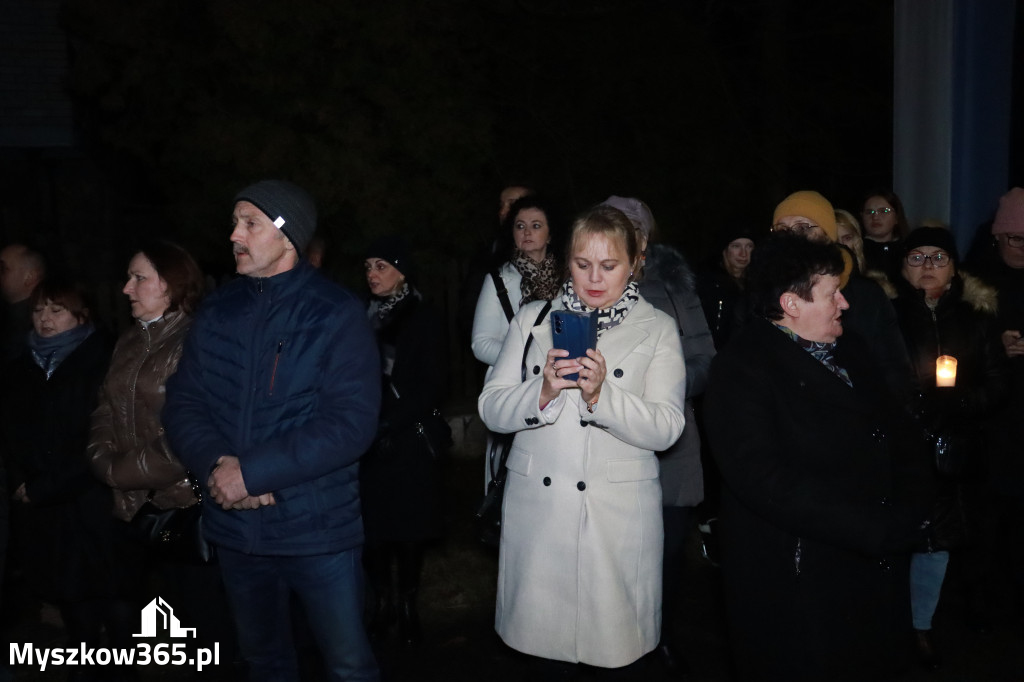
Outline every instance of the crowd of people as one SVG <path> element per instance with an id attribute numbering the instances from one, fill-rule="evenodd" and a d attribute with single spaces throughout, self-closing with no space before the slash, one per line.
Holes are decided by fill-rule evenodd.
<path id="1" fill-rule="evenodd" d="M 931 627 L 945 584 L 955 579 L 968 599 L 966 617 L 977 630 L 991 627 L 993 566 L 1005 565 L 1024 608 L 1024 549 L 1017 520 L 1024 511 L 1024 471 L 1015 427 L 1024 409 L 1024 190 L 1008 191 L 964 258 L 949 227 L 929 223 L 913 229 L 897 194 L 872 188 L 856 213 L 836 208 L 817 191 L 798 191 L 782 199 L 762 225 L 728 224 L 715 231 L 709 256 L 691 260 L 662 240 L 651 208 L 639 198 L 613 196 L 567 221 L 556 202 L 526 184 L 511 184 L 499 195 L 499 228 L 473 263 L 460 296 L 467 348 L 487 368 L 477 403 L 489 436 L 484 457 L 485 490 L 500 484 L 502 495 L 495 629 L 506 645 L 525 655 L 538 679 L 641 679 L 641 661 L 656 657 L 669 673 L 682 679 L 680 591 L 688 536 L 699 527 L 707 556 L 719 565 L 736 680 L 884 680 L 912 664 L 942 665 Z M 71 645 L 131 648 L 140 607 L 162 594 L 188 623 L 201 623 L 196 648 L 220 642 L 223 679 L 299 680 L 301 647 L 315 648 L 327 680 L 378 680 L 374 645 L 392 637 L 414 647 L 424 638 L 417 605 L 425 549 L 442 534 L 441 459 L 451 437 L 443 412 L 449 385 L 444 319 L 420 289 L 415 250 L 400 234 L 381 235 L 365 249 L 366 293 L 361 297 L 323 276 L 315 200 L 300 186 L 267 179 L 241 189 L 230 204 L 236 277 L 211 291 L 189 251 L 165 240 L 140 244 L 127 264 L 126 295 L 133 322 L 115 342 L 96 321 L 90 293 L 22 243 L 0 249 L 0 290 L 6 303 L 2 341 L 0 558 L 34 596 L 57 608 Z M 177 534 L 173 549 L 144 530 L 158 517 L 191 527 Z M 72 679 L 137 679 L 136 669 L 76 669 Z M 563 347 L 563 325 L 588 330 L 576 354 Z"/>

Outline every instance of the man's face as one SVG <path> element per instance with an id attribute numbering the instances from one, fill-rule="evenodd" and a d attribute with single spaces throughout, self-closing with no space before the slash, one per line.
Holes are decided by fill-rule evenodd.
<path id="1" fill-rule="evenodd" d="M 1000 256 L 1003 261 L 1008 267 L 1016 269 L 1024 269 L 1024 235 L 1016 234 L 1001 234 L 996 236 Z"/>
<path id="2" fill-rule="evenodd" d="M 803 216 L 782 216 L 772 227 L 772 232 L 780 232 L 784 231 L 793 232 L 809 240 L 819 242 L 829 242 L 828 237 L 822 228 L 814 221 Z"/>
<path id="3" fill-rule="evenodd" d="M 807 302 L 794 293 L 788 292 L 782 296 L 792 296 L 793 310 L 783 304 L 783 310 L 786 315 L 782 323 L 805 340 L 826 343 L 834 343 L 843 332 L 841 320 L 842 311 L 848 309 L 849 305 L 840 290 L 840 277 L 832 275 L 819 276 L 812 288 L 812 300 Z"/>
<path id="4" fill-rule="evenodd" d="M 24 248 L 16 245 L 12 245 L 0 250 L 0 293 L 8 303 L 17 303 L 27 298 L 31 291 L 25 291 Z"/>
<path id="5" fill-rule="evenodd" d="M 233 250 L 238 274 L 256 278 L 269 277 L 279 274 L 291 269 L 295 263 L 295 251 L 289 240 L 284 235 L 263 212 L 250 202 L 242 200 L 236 203 L 233 214 L 233 229 L 230 239 L 233 245 Z"/>
<path id="6" fill-rule="evenodd" d="M 499 200 L 499 224 L 503 224 L 513 203 L 522 197 L 527 195 L 531 192 L 528 188 L 519 186 L 511 186 L 506 188 L 501 192 Z"/>

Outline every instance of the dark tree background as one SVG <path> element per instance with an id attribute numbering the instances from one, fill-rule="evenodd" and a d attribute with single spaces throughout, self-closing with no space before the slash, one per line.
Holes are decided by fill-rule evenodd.
<path id="1" fill-rule="evenodd" d="M 408 234 L 421 250 L 464 261 L 493 224 L 496 193 L 504 181 L 525 179 L 561 197 L 575 211 L 612 193 L 641 196 L 652 206 L 666 236 L 696 256 L 707 246 L 707 233 L 723 220 L 746 219 L 764 225 L 775 202 L 793 188 L 814 187 L 847 206 L 868 186 L 889 181 L 891 169 L 892 2 L 589 0 L 399 0 L 382 4 L 309 0 L 297 2 L 235 2 L 224 0 L 67 0 L 63 17 L 73 56 L 70 80 L 84 142 L 103 172 L 103 233 L 168 233 L 192 247 L 211 268 L 230 268 L 226 243 L 230 198 L 243 184 L 265 176 L 287 177 L 309 188 L 318 199 L 335 269 L 357 271 L 361 247 L 371 235 L 393 230 Z"/>
<path id="2" fill-rule="evenodd" d="M 266 2 L 231 0 L 61 0 L 60 20 L 69 45 L 67 88 L 73 100 L 78 147 L 61 150 L 5 150 L 0 156 L 0 242 L 26 241 L 45 251 L 51 262 L 97 287 L 100 315 L 118 327 L 129 319 L 119 292 L 131 251 L 141 237 L 164 236 L 184 244 L 216 280 L 232 271 L 229 243 L 231 199 L 242 186 L 265 177 L 289 178 L 310 190 L 318 202 L 332 275 L 362 291 L 362 249 L 374 235 L 392 231 L 408 235 L 420 262 L 421 286 L 443 308 L 449 319 L 452 356 L 467 396 L 479 386 L 457 323 L 459 292 L 473 255 L 494 236 L 498 192 L 507 181 L 527 182 L 563 201 L 568 216 L 612 194 L 642 197 L 653 209 L 664 239 L 680 247 L 692 262 L 704 257 L 716 226 L 736 220 L 767 228 L 774 205 L 793 189 L 818 188 L 838 206 L 855 208 L 866 188 L 891 183 L 893 0 L 392 0 L 386 3 L 320 0 Z"/>

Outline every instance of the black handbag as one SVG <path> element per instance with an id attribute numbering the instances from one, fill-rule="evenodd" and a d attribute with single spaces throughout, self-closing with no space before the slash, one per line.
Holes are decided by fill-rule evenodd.
<path id="1" fill-rule="evenodd" d="M 493 434 L 490 441 L 491 445 L 487 454 L 491 479 L 488 483 L 486 492 L 475 513 L 479 539 L 484 544 L 496 548 L 500 542 L 503 499 L 507 474 L 507 461 L 516 433 L 506 434 Z M 526 381 L 526 359 L 533 339 L 532 332 L 528 337 L 524 347 L 521 372 L 522 381 Z M 547 300 L 536 320 L 534 327 L 542 323 L 551 307 L 551 302 Z"/>
<path id="2" fill-rule="evenodd" d="M 130 523 L 132 532 L 138 541 L 147 546 L 152 553 L 162 560 L 174 563 L 201 564 L 215 564 L 215 549 L 204 538 L 202 530 L 202 513 L 203 497 L 201 488 L 190 473 L 189 478 L 194 493 L 198 501 L 189 507 L 182 508 L 160 509 L 150 500 L 143 504 Z"/>

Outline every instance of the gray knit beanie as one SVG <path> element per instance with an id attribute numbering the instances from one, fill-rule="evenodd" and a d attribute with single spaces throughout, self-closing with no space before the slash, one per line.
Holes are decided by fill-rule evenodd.
<path id="1" fill-rule="evenodd" d="M 623 197 L 612 195 L 601 204 L 610 206 L 619 210 L 626 215 L 636 228 L 641 231 L 645 239 L 649 239 L 655 225 L 653 214 L 645 203 L 637 198 Z"/>
<path id="2" fill-rule="evenodd" d="M 239 192 L 234 198 L 234 202 L 247 201 L 259 208 L 280 229 L 293 245 L 300 256 L 304 253 L 315 232 L 317 224 L 317 213 L 314 201 L 305 190 L 289 182 L 281 180 L 263 180 L 247 187 Z"/>

